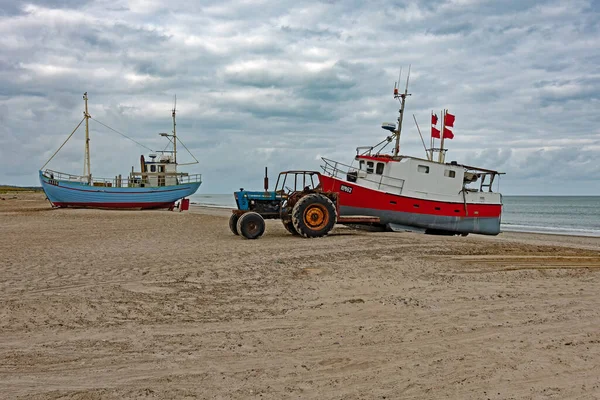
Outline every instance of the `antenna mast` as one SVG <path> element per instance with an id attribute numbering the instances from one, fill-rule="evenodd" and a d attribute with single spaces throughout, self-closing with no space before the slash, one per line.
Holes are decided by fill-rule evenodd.
<path id="1" fill-rule="evenodd" d="M 394 94 L 394 98 L 401 98 L 401 107 L 399 111 L 398 123 L 398 127 L 396 133 L 396 145 L 394 149 L 394 157 L 397 157 L 399 155 L 400 139 L 403 118 L 405 106 L 406 97 L 409 96 L 408 91 L 408 87 L 410 75 L 410 64 L 406 83 L 405 92 L 402 94 L 398 94 L 398 91 L 395 87 Z M 399 81 L 398 84 L 399 86 Z"/>
<path id="2" fill-rule="evenodd" d="M 174 106 L 172 110 L 173 126 L 173 134 L 174 138 L 173 142 L 174 152 L 174 161 L 176 165 L 177 163 L 177 155 L 176 146 L 177 142 L 176 129 L 176 96 L 175 94 L 174 102 Z"/>
<path id="3" fill-rule="evenodd" d="M 89 143 L 90 139 L 89 138 L 89 120 L 90 116 L 88 112 L 88 101 L 87 92 L 85 92 L 83 96 L 85 107 L 84 115 L 85 121 L 85 143 L 84 162 L 84 166 L 83 175 L 87 177 L 89 185 L 91 182 L 90 156 Z"/>
<path id="4" fill-rule="evenodd" d="M 441 139 L 440 150 L 438 160 L 439 163 L 443 163 L 445 161 L 444 146 L 444 138 L 445 138 L 444 134 L 445 126 L 445 122 L 446 118 L 445 117 L 447 110 L 445 109 L 443 110 L 442 111 L 442 122 Z"/>

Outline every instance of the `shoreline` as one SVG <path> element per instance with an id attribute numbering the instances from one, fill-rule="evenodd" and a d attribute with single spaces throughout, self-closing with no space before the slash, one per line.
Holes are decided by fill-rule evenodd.
<path id="1" fill-rule="evenodd" d="M 520 230 L 504 229 L 501 224 L 502 230 L 500 234 L 504 233 L 517 234 L 521 233 L 524 234 L 531 234 L 553 236 L 559 236 L 579 238 L 593 238 L 600 239 L 600 235 L 596 235 L 590 234 L 591 235 L 582 234 L 559 232 L 555 233 L 553 232 L 530 230 L 532 231 L 524 230 Z M 212 205 L 205 205 L 197 203 L 190 203 L 190 210 L 194 207 L 200 210 L 204 209 L 209 210 L 214 214 L 221 214 L 225 216 L 229 216 L 231 212 L 235 207 L 222 206 Z M 486 236 L 484 235 L 476 235 L 479 236 Z"/>
<path id="2" fill-rule="evenodd" d="M 574 233 L 570 233 L 562 231 L 557 232 L 553 232 L 533 230 L 522 230 L 502 229 L 501 233 L 507 232 L 514 233 L 537 234 L 541 235 L 556 236 L 576 237 L 587 238 L 596 238 L 600 239 L 600 234 L 596 235 L 594 234 Z"/>

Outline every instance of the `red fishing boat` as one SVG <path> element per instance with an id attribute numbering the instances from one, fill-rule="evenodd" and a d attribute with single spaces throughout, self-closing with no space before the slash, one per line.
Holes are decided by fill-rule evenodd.
<path id="1" fill-rule="evenodd" d="M 426 147 L 422 136 L 425 158 L 414 157 L 400 154 L 400 138 L 406 99 L 408 95 L 408 76 L 404 93 L 399 93 L 398 87 L 394 87 L 394 97 L 401 102 L 398 123 L 385 123 L 381 126 L 392 134 L 375 146 L 358 147 L 354 160 L 350 165 L 324 158 L 322 168 L 324 172 L 319 179 L 324 191 L 333 191 L 339 194 L 339 216 L 359 215 L 379 217 L 382 226 L 395 231 L 409 230 L 437 234 L 457 234 L 466 235 L 470 233 L 493 235 L 499 234 L 502 209 L 502 195 L 491 190 L 496 177 L 503 173 L 497 171 L 461 164 L 455 161 L 445 162 L 444 140 L 453 138 L 454 115 L 444 110 L 441 115 L 441 129 L 437 129 L 438 117 L 432 113 L 430 148 Z M 391 154 L 384 154 L 385 146 L 396 141 Z M 441 139 L 439 148 L 434 147 L 435 138 Z"/>

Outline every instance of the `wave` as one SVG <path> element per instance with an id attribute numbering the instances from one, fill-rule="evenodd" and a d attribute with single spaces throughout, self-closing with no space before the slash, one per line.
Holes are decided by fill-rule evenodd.
<path id="1" fill-rule="evenodd" d="M 219 208 L 236 208 L 236 204 L 232 194 L 197 194 L 190 197 L 192 204 L 200 206 L 212 207 Z"/>
<path id="2" fill-rule="evenodd" d="M 229 209 L 236 208 L 236 206 L 235 205 L 229 206 L 231 205 L 216 204 L 205 202 L 192 202 L 193 205 L 204 207 L 221 208 L 225 209 Z"/>
<path id="3" fill-rule="evenodd" d="M 508 223 L 502 223 L 501 227 L 503 231 L 523 232 L 532 233 L 542 233 L 575 236 L 583 236 L 600 237 L 600 229 L 573 228 L 569 227 L 555 227 L 531 225 L 512 224 Z"/>

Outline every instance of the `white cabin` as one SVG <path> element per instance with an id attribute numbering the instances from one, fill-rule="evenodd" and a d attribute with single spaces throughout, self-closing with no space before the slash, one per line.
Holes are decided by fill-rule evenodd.
<path id="1" fill-rule="evenodd" d="M 497 204 L 501 202 L 501 194 L 492 192 L 493 179 L 498 172 L 460 165 L 455 162 L 447 163 L 440 163 L 418 158 L 403 156 L 396 157 L 379 155 L 357 155 L 355 159 L 356 163 L 353 170 L 348 173 L 347 180 L 375 190 L 416 198 L 447 202 L 460 202 Z"/>
<path id="2" fill-rule="evenodd" d="M 180 177 L 189 175 L 187 173 L 177 173 L 177 166 L 172 155 L 168 154 L 163 154 L 156 160 L 157 154 L 149 154 L 150 161 L 146 161 L 143 155 L 140 158 L 140 164 L 142 171 L 138 172 L 133 171 L 133 167 L 130 175 L 129 186 L 142 187 L 154 187 L 171 186 L 180 184 Z"/>

